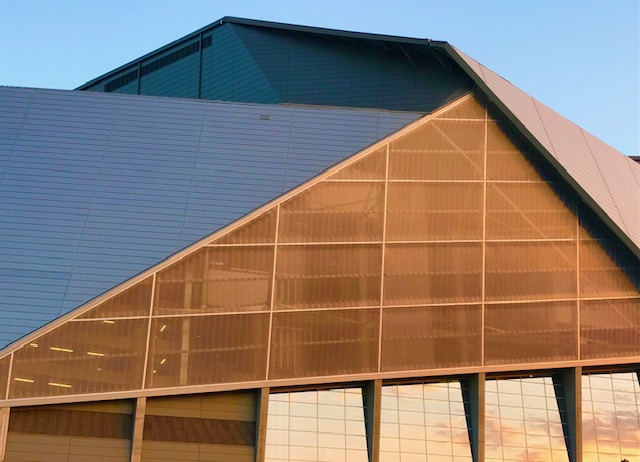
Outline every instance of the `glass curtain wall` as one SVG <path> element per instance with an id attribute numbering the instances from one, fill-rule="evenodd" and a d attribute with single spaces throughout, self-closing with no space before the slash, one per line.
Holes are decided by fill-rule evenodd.
<path id="1" fill-rule="evenodd" d="M 638 270 L 636 260 L 621 271 L 614 246 L 602 247 L 600 241 L 583 229 L 562 186 L 544 179 L 544 169 L 475 98 L 468 96 L 317 182 L 291 195 L 247 222 L 80 315 L 18 348 L 10 361 L 0 357 L 0 377 L 12 370 L 6 395 L 10 399 L 169 387 L 317 377 L 340 377 L 381 372 L 413 371 L 494 365 L 540 365 L 567 360 L 634 357 L 640 354 L 640 296 L 632 275 Z"/>

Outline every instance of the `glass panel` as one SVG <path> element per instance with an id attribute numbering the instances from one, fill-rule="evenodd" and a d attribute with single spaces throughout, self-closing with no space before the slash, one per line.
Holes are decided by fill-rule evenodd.
<path id="1" fill-rule="evenodd" d="M 215 241 L 215 244 L 243 244 L 266 243 L 275 243 L 275 237 L 276 218 L 277 212 L 275 206 L 269 210 L 261 214 L 256 218 L 219 239 Z"/>
<path id="2" fill-rule="evenodd" d="M 572 298 L 577 297 L 576 252 L 576 242 L 518 242 L 510 243 L 486 243 L 486 300 L 516 300 L 523 299 L 528 300 Z"/>
<path id="3" fill-rule="evenodd" d="M 479 119 L 484 120 L 486 116 L 486 111 L 483 105 L 474 97 L 471 97 L 451 108 L 436 118 L 449 118 L 472 119 Z"/>
<path id="4" fill-rule="evenodd" d="M 106 392 L 139 389 L 141 385 L 148 325 L 148 319 L 68 322 L 36 339 L 15 351 L 9 398 L 19 398 Z"/>
<path id="5" fill-rule="evenodd" d="M 481 363 L 481 305 L 453 305 L 448 306 L 388 308 L 383 309 L 381 367 L 381 371 L 404 370 L 415 370 L 445 367 L 469 366 Z"/>
<path id="6" fill-rule="evenodd" d="M 640 461 L 640 385 L 637 373 L 631 372 L 620 373 L 584 375 L 582 381 L 583 461 L 588 462 L 618 461 L 626 459 L 630 462 Z"/>
<path id="7" fill-rule="evenodd" d="M 237 382 L 265 379 L 266 357 L 269 327 L 269 314 L 241 314 L 174 318 L 160 318 L 152 320 L 152 327 L 147 378 L 147 388 Z"/>
<path id="8" fill-rule="evenodd" d="M 269 399 L 266 444 L 266 462 L 279 461 L 359 462 L 368 462 L 368 457 L 363 393 L 360 388 L 338 389 L 271 394 Z"/>
<path id="9" fill-rule="evenodd" d="M 493 364 L 538 362 L 568 359 L 577 359 L 577 302 L 549 302 L 543 303 L 485 305 L 485 364 Z"/>
<path id="10" fill-rule="evenodd" d="M 483 212 L 483 185 L 479 183 L 389 183 L 387 206 L 386 240 L 422 241 L 433 240 L 482 240 Z"/>
<path id="11" fill-rule="evenodd" d="M 640 293 L 628 276 L 621 270 L 596 240 L 581 240 L 579 244 L 580 246 L 580 293 L 581 297 L 593 297 L 638 296 Z"/>
<path id="12" fill-rule="evenodd" d="M 581 341 L 581 359 L 592 359 L 610 357 L 626 357 L 640 355 L 640 299 L 630 299 L 626 300 L 611 300 L 581 301 L 580 305 Z"/>
<path id="13" fill-rule="evenodd" d="M 521 153 L 525 151 L 516 146 L 514 141 L 505 135 L 505 130 L 502 125 L 496 122 L 488 121 L 487 146 L 487 180 L 502 180 L 523 181 L 532 180 L 536 181 L 541 179 L 535 168 L 529 163 L 527 158 Z"/>
<path id="14" fill-rule="evenodd" d="M 274 246 L 241 247 L 207 247 L 199 250 L 175 264 L 157 274 L 157 284 L 154 308 L 154 315 L 248 311 L 261 311 L 268 310 L 270 306 L 274 251 Z"/>
<path id="15" fill-rule="evenodd" d="M 386 175 L 386 145 L 356 161 L 328 178 L 332 180 L 338 179 L 355 180 L 384 180 Z"/>
<path id="16" fill-rule="evenodd" d="M 389 179 L 416 180 L 483 180 L 483 175 L 485 135 L 485 121 L 449 121 L 436 119 L 424 124 L 409 133 L 390 143 L 389 172 Z"/>
<path id="17" fill-rule="evenodd" d="M 561 396 L 561 390 L 556 390 L 551 377 L 536 377 L 502 380 L 488 380 L 486 384 L 485 461 L 511 461 L 515 462 L 530 461 L 569 462 L 567 447 L 563 431 L 561 414 L 556 395 Z"/>
<path id="18" fill-rule="evenodd" d="M 378 305 L 380 298 L 381 259 L 382 253 L 380 245 L 317 245 L 313 246 L 278 246 L 275 298 L 275 309 L 300 309 L 304 308 Z"/>
<path id="19" fill-rule="evenodd" d="M 7 386 L 9 369 L 11 357 L 10 355 L 0 359 L 0 400 L 5 399 L 6 395 Z"/>
<path id="20" fill-rule="evenodd" d="M 375 183 L 321 182 L 282 204 L 280 209 L 279 242 L 329 242 L 382 241 L 384 198 L 384 183 Z"/>
<path id="21" fill-rule="evenodd" d="M 385 262 L 384 305 L 393 305 L 480 301 L 482 294 L 482 243 L 448 243 L 446 244 L 390 244 L 386 246 Z"/>
<path id="22" fill-rule="evenodd" d="M 488 184 L 487 193 L 487 206 L 486 233 L 487 239 L 551 239 L 576 238 L 577 219 L 565 206 L 547 183 L 522 183 L 512 184 L 506 183 Z"/>
<path id="23" fill-rule="evenodd" d="M 464 413 L 470 406 L 465 406 L 461 384 L 457 382 L 383 386 L 381 400 L 380 461 L 402 461 L 471 462 L 472 460 L 467 421 L 470 417 Z"/>
<path id="24" fill-rule="evenodd" d="M 141 316 L 148 316 L 150 311 L 151 296 L 152 288 L 152 277 L 149 277 L 120 293 L 110 298 L 77 318 L 79 319 L 102 318 L 109 318 Z"/>
<path id="25" fill-rule="evenodd" d="M 358 310 L 327 310 L 323 311 L 276 313 L 273 316 L 272 338 L 269 379 L 274 379 L 312 376 L 322 376 L 352 374 L 377 371 L 377 359 L 379 323 L 379 309 L 360 309 Z"/>

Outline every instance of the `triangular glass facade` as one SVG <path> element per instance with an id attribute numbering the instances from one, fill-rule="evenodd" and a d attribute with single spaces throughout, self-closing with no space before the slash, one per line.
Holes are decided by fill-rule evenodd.
<path id="1" fill-rule="evenodd" d="M 287 196 L 246 223 L 221 234 L 169 266 L 159 269 L 129 288 L 19 347 L 0 361 L 0 397 L 12 399 L 272 380 L 332 377 L 342 381 L 354 375 L 506 364 L 543 364 L 557 361 L 640 355 L 640 295 L 631 275 L 636 268 L 623 270 L 579 222 L 573 202 L 558 184 L 548 180 L 526 149 L 506 135 L 510 130 L 494 119 L 480 102 L 470 95 L 403 130 Z"/>

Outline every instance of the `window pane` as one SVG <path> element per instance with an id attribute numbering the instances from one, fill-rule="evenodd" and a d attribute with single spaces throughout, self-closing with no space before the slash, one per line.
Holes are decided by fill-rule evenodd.
<path id="1" fill-rule="evenodd" d="M 576 252 L 576 244 L 572 242 L 524 242 L 510 243 L 486 243 L 486 300 L 533 300 L 558 298 L 573 298 L 577 297 Z"/>
<path id="2" fill-rule="evenodd" d="M 241 314 L 233 315 L 201 316 L 177 318 L 159 318 L 152 321 L 149 361 L 147 376 L 147 387 L 153 388 L 162 387 L 248 381 L 264 379 L 266 368 L 266 356 L 269 326 L 269 314 Z"/>
<path id="3" fill-rule="evenodd" d="M 482 294 L 482 243 L 452 244 L 389 244 L 386 248 L 385 260 L 384 305 L 392 305 L 463 302 L 480 301 Z"/>
<path id="4" fill-rule="evenodd" d="M 77 318 L 79 319 L 127 317 L 140 316 L 148 316 L 150 311 L 152 284 L 152 277 L 149 277 L 128 289 L 98 305 L 94 308 L 82 315 Z"/>
<path id="5" fill-rule="evenodd" d="M 640 386 L 638 374 L 634 372 L 625 373 L 599 374 L 586 375 L 582 377 L 583 460 L 586 462 L 615 461 L 626 459 L 630 461 L 640 460 Z"/>
<path id="6" fill-rule="evenodd" d="M 481 338 L 481 305 L 453 305 L 447 306 L 387 308 L 383 309 L 382 336 L 381 371 L 406 370 L 416 370 L 432 368 L 467 366 L 480 364 Z"/>
<path id="7" fill-rule="evenodd" d="M 379 309 L 359 309 L 357 310 L 329 310 L 321 311 L 276 313 L 273 316 L 272 338 L 269 379 L 274 379 L 298 377 L 338 375 L 377 371 L 378 334 L 379 330 Z"/>
<path id="8" fill-rule="evenodd" d="M 472 119 L 479 119 L 484 120 L 486 116 L 486 111 L 483 105 L 473 96 L 458 104 L 451 109 L 447 110 L 437 118 L 449 118 Z"/>
<path id="9" fill-rule="evenodd" d="M 577 219 L 565 206 L 547 183 L 496 183 L 487 185 L 487 239 L 553 239 L 576 238 Z"/>
<path id="10" fill-rule="evenodd" d="M 436 119 L 428 122 L 396 140 L 390 143 L 389 172 L 389 179 L 398 180 L 482 180 L 483 176 L 485 129 L 485 121 L 448 121 Z"/>
<path id="11" fill-rule="evenodd" d="M 465 406 L 461 384 L 457 381 L 440 383 L 384 386 L 382 391 L 381 410 L 381 461 L 410 460 L 445 462 L 472 462 L 467 420 L 470 416 L 464 414 L 469 405 Z"/>
<path id="12" fill-rule="evenodd" d="M 581 359 L 592 359 L 610 357 L 626 357 L 640 355 L 640 299 L 630 299 L 626 300 L 611 300 L 581 301 L 580 305 L 581 341 Z"/>
<path id="13" fill-rule="evenodd" d="M 363 393 L 360 388 L 339 389 L 270 394 L 267 424 L 266 451 L 266 461 L 282 461 L 357 462 L 368 462 L 368 457 Z"/>
<path id="14" fill-rule="evenodd" d="M 490 380 L 486 381 L 486 392 L 485 455 L 487 461 L 511 461 L 515 462 L 532 461 L 569 462 L 567 448 L 561 423 L 567 419 L 562 417 L 557 402 L 555 387 L 551 377 L 535 377 L 531 378 Z"/>
<path id="15" fill-rule="evenodd" d="M 552 302 L 548 303 L 538 303 L 485 305 L 485 364 L 495 364 L 537 362 L 567 359 L 577 359 L 577 302 Z"/>
<path id="16" fill-rule="evenodd" d="M 254 219 L 228 234 L 217 240 L 214 244 L 243 244 L 266 243 L 275 243 L 276 208 L 274 207 L 269 210 L 264 212 Z"/>
<path id="17" fill-rule="evenodd" d="M 154 315 L 248 311 L 261 311 L 268 310 L 270 305 L 272 280 L 274 247 L 267 246 L 246 247 L 208 247 L 197 251 L 192 255 L 158 273 L 154 311 Z"/>
<path id="18" fill-rule="evenodd" d="M 341 179 L 350 180 L 384 180 L 386 173 L 386 146 L 377 150 L 346 167 L 330 177 L 331 180 Z"/>
<path id="19" fill-rule="evenodd" d="M 9 398 L 18 398 L 93 393 L 139 389 L 141 385 L 146 343 L 148 323 L 147 319 L 129 320 L 87 321 L 69 322 L 50 332 L 45 334 L 14 352 L 14 358 Z"/>
<path id="20" fill-rule="evenodd" d="M 322 245 L 308 246 L 278 246 L 275 298 L 275 309 L 301 309 L 305 308 L 378 305 L 380 298 L 381 257 L 382 259 L 381 245 Z"/>
<path id="21" fill-rule="evenodd" d="M 479 183 L 389 183 L 387 206 L 386 240 L 407 241 L 482 239 L 483 205 L 483 185 Z"/>
<path id="22" fill-rule="evenodd" d="M 278 242 L 349 242 L 382 241 L 384 197 L 384 184 L 380 182 L 373 183 L 361 182 L 356 183 L 342 182 L 321 182 L 282 204 L 280 208 L 280 220 L 278 238 Z"/>
<path id="23" fill-rule="evenodd" d="M 515 181 L 540 180 L 540 176 L 521 152 L 525 152 L 521 148 L 516 146 L 514 141 L 505 135 L 506 128 L 500 123 L 489 121 L 488 126 L 487 151 L 487 179 L 492 180 L 510 180 Z"/>

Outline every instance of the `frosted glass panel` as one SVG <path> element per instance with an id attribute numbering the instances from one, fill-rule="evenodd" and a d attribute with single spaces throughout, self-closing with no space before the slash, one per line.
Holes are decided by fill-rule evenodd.
<path id="1" fill-rule="evenodd" d="M 251 311 L 261 311 L 268 310 L 270 304 L 274 251 L 274 246 L 237 246 L 235 247 L 208 247 L 200 250 L 176 264 L 158 273 L 154 310 L 154 315 Z"/>
<path id="2" fill-rule="evenodd" d="M 482 294 L 482 243 L 452 244 L 389 244 L 386 249 L 385 260 L 384 305 L 391 305 L 463 302 L 480 301 Z"/>
<path id="3" fill-rule="evenodd" d="M 102 318 L 131 317 L 136 316 L 148 316 L 150 311 L 152 284 L 153 278 L 149 277 L 128 289 L 98 305 L 94 308 L 79 317 L 79 319 Z"/>
<path id="4" fill-rule="evenodd" d="M 389 172 L 389 180 L 483 180 L 484 151 L 484 138 L 485 122 L 432 120 L 390 143 Z"/>
<path id="5" fill-rule="evenodd" d="M 486 233 L 487 239 L 559 239 L 576 237 L 577 219 L 566 207 L 547 183 L 500 183 L 488 184 L 487 191 L 487 206 Z"/>
<path id="6" fill-rule="evenodd" d="M 342 169 L 328 178 L 332 180 L 340 179 L 353 180 L 384 180 L 386 172 L 386 145 L 370 154 Z"/>
<path id="7" fill-rule="evenodd" d="M 581 358 L 586 359 L 591 359 L 611 357 L 619 357 L 640 356 L 640 299 L 623 299 L 619 300 L 611 300 L 581 301 L 580 306 L 580 312 Z"/>
<path id="8" fill-rule="evenodd" d="M 147 388 L 246 381 L 265 379 L 266 357 L 269 327 L 269 314 L 242 314 L 172 318 L 159 318 L 152 321 L 149 361 L 147 373 Z"/>
<path id="9" fill-rule="evenodd" d="M 474 97 L 470 97 L 464 101 L 455 105 L 454 107 L 446 111 L 442 114 L 437 117 L 439 118 L 448 118 L 471 119 L 485 119 L 486 111 L 483 105 Z"/>
<path id="10" fill-rule="evenodd" d="M 486 243 L 486 300 L 532 300 L 570 298 L 577 298 L 577 282 L 576 267 L 577 259 L 575 242 L 513 242 Z"/>
<path id="11" fill-rule="evenodd" d="M 483 185 L 479 183 L 390 183 L 388 187 L 386 235 L 388 241 L 463 240 L 481 240 L 483 219 Z"/>
<path id="12" fill-rule="evenodd" d="M 266 243 L 275 243 L 276 207 L 273 208 L 261 214 L 257 217 L 228 234 L 215 241 L 215 244 L 243 244 Z"/>
<path id="13" fill-rule="evenodd" d="M 481 305 L 453 305 L 451 306 L 414 307 L 404 307 L 384 308 L 382 314 L 382 350 L 381 371 L 406 370 L 416 370 L 433 368 L 467 366 L 481 364 Z"/>
<path id="14" fill-rule="evenodd" d="M 9 398 L 20 398 L 119 391 L 140 389 L 141 385 L 148 325 L 148 319 L 129 320 L 87 321 L 67 322 L 54 330 L 39 337 L 14 352 L 14 358 Z"/>
<path id="15" fill-rule="evenodd" d="M 522 181 L 531 180 L 536 181 L 540 180 L 539 175 L 534 168 L 527 160 L 520 150 L 509 137 L 505 135 L 504 127 L 496 122 L 488 121 L 487 154 L 487 180 L 515 180 Z"/>
<path id="16" fill-rule="evenodd" d="M 402 385 L 390 385 L 382 387 L 381 407 L 380 454 L 382 461 L 397 461 L 472 462 L 471 450 L 467 422 L 470 417 L 464 410 L 470 408 L 464 404 L 462 384 L 454 382 Z"/>
<path id="17" fill-rule="evenodd" d="M 579 244 L 580 246 L 580 295 L 583 297 L 605 297 L 628 296 L 640 296 L 640 293 L 628 276 L 619 268 L 596 240 L 581 240 Z"/>
<path id="18" fill-rule="evenodd" d="M 485 364 L 496 364 L 552 361 L 570 359 L 577 359 L 577 302 L 550 302 L 546 303 L 529 303 L 490 305 L 485 305 Z"/>
<path id="19" fill-rule="evenodd" d="M 307 246 L 279 246 L 277 262 L 275 297 L 275 309 L 295 309 L 325 307 L 358 306 L 379 305 L 380 295 L 381 259 L 381 245 L 311 245 Z"/>
<path id="20" fill-rule="evenodd" d="M 638 376 L 636 372 L 625 372 L 619 373 L 586 375 L 582 377 L 582 386 L 583 462 L 621 461 L 625 459 L 631 462 L 640 460 L 640 385 Z"/>
<path id="21" fill-rule="evenodd" d="M 279 242 L 349 242 L 378 241 L 382 239 L 383 226 L 384 184 L 380 182 L 371 183 L 361 182 L 354 183 L 342 182 L 322 182 L 307 190 L 281 205 L 278 239 Z"/>
<path id="22" fill-rule="evenodd" d="M 301 312 L 275 313 L 273 316 L 272 341 L 270 357 L 270 379 L 313 376 L 339 375 L 377 371 L 378 334 L 379 330 L 379 309 L 359 309 L 357 310 L 332 310 Z"/>

